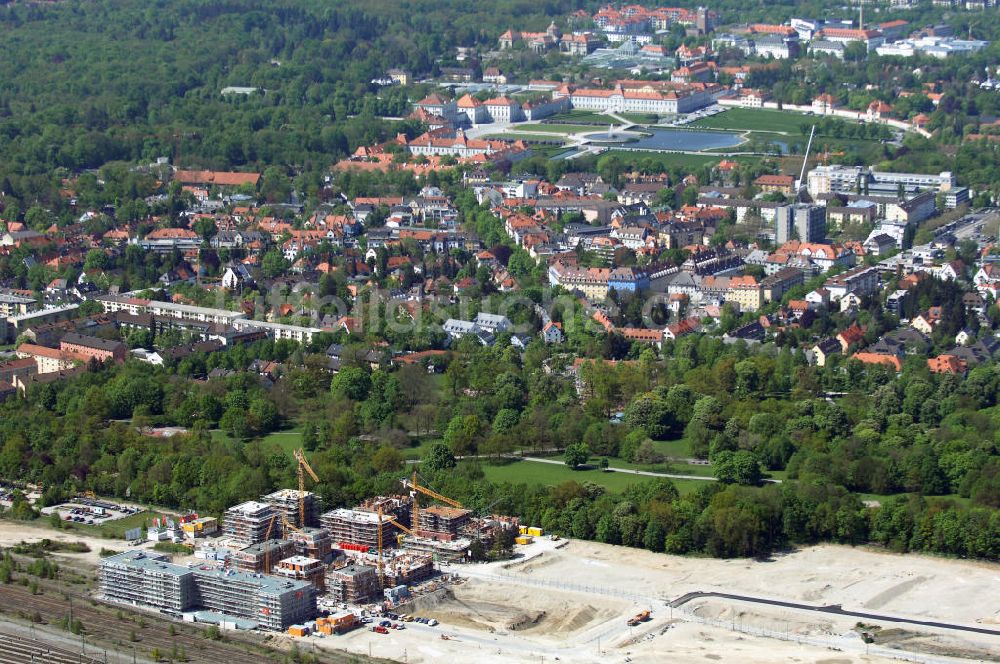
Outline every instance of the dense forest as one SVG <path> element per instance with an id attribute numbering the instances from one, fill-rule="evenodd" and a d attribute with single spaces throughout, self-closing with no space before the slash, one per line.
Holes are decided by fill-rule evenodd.
<path id="1" fill-rule="evenodd" d="M 384 140 L 401 128 L 378 117 L 406 115 L 411 94 L 422 94 L 424 88 L 379 88 L 370 82 L 392 67 L 406 68 L 419 79 L 434 75 L 454 58 L 455 46 L 494 47 L 498 35 L 508 28 L 539 29 L 553 19 L 563 23 L 575 9 L 594 10 L 601 2 L 504 0 L 490 3 L 427 0 L 320 3 L 309 0 L 230 1 L 209 4 L 188 0 L 149 3 L 72 0 L 53 4 L 10 4 L 0 8 L 4 38 L 0 49 L 0 186 L 4 219 L 17 219 L 35 205 L 59 216 L 66 204 L 59 194 L 61 179 L 82 169 L 97 169 L 113 161 L 144 164 L 166 156 L 182 167 L 226 169 L 278 169 L 310 197 L 315 196 L 330 164 L 358 146 Z M 778 71 L 757 73 L 750 84 L 772 88 L 775 99 L 798 103 L 828 91 L 855 108 L 877 97 L 900 103 L 899 109 L 931 113 L 931 128 L 941 129 L 940 140 L 956 143 L 998 112 L 997 94 L 978 90 L 969 82 L 995 59 L 996 46 L 972 57 L 910 63 L 871 56 L 866 64 L 820 61 L 784 62 Z M 961 171 L 963 184 L 986 185 L 996 181 L 996 144 L 967 142 L 957 153 L 914 141 L 884 159 L 889 167 Z M 728 0 L 713 4 L 725 21 L 785 20 L 791 15 L 826 16 L 829 10 L 820 3 L 745 3 Z M 960 33 L 971 27 L 979 38 L 1000 38 L 1000 23 L 982 15 L 972 26 L 971 13 L 949 17 Z M 938 108 L 931 107 L 920 85 L 944 81 L 947 93 Z M 905 14 L 915 24 L 941 20 L 940 10 Z M 118 206 L 142 198 L 142 188 L 132 187 L 114 197 Z M 253 94 L 221 94 L 226 87 L 256 88 Z M 552 65 L 541 59 L 524 70 L 526 74 Z M 902 99 L 899 89 L 918 92 Z M 890 11 L 877 18 L 897 18 Z"/>
<path id="2" fill-rule="evenodd" d="M 995 366 L 978 367 L 965 378 L 931 375 L 923 362 L 908 362 L 901 376 L 854 362 L 815 368 L 786 348 L 757 352 L 710 337 L 688 337 L 666 347 L 663 360 L 647 350 L 616 366 L 599 362 L 581 367 L 579 387 L 561 368 L 568 360 L 535 341 L 524 354 L 503 342 L 492 348 L 461 342 L 439 376 L 419 365 L 373 371 L 360 340 L 344 336 L 344 368 L 330 379 L 322 349 L 267 342 L 209 356 L 193 356 L 162 370 L 131 362 L 123 367 L 96 367 L 71 383 L 40 386 L 25 399 L 10 400 L 0 412 L 0 474 L 43 484 L 45 505 L 79 490 L 212 513 L 294 481 L 294 461 L 287 451 L 256 437 L 295 422 L 321 482 L 316 489 L 330 508 L 396 489 L 412 431 L 438 431 L 440 441 L 427 450 L 420 471 L 435 488 L 478 510 L 502 500 L 504 510 L 559 534 L 677 553 L 700 552 L 723 556 L 763 555 L 787 545 L 817 541 L 876 542 L 900 551 L 917 550 L 996 559 L 1000 556 L 1000 414 L 997 403 L 1000 375 Z M 618 494 L 590 482 L 522 486 L 484 481 L 483 464 L 507 463 L 501 456 L 516 449 L 583 448 L 583 454 L 640 463 L 654 460 L 653 440 L 683 440 L 690 455 L 711 459 L 718 480 L 683 495 L 667 480 L 642 481 Z M 287 373 L 268 390 L 255 373 L 242 371 L 208 381 L 191 379 L 215 366 L 243 370 L 257 357 L 284 361 Z M 190 426 L 191 433 L 164 439 L 142 435 L 137 429 L 156 424 Z M 578 338 L 596 357 L 614 351 L 606 339 L 583 333 Z M 625 403 L 623 423 L 613 423 L 608 415 Z M 455 455 L 483 454 L 480 461 L 455 462 Z M 769 472 L 784 477 L 783 484 L 765 482 Z M 22 507 L 14 516 L 31 517 Z"/>

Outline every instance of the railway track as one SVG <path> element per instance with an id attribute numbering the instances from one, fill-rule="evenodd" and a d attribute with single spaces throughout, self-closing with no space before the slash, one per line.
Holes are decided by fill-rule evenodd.
<path id="1" fill-rule="evenodd" d="M 197 664 L 215 664 L 239 659 L 240 664 L 272 664 L 282 660 L 286 653 L 275 653 L 271 656 L 251 651 L 252 644 L 241 639 L 229 638 L 228 642 L 214 641 L 205 637 L 198 629 L 150 614 L 135 613 L 123 608 L 126 618 L 119 619 L 112 608 L 104 605 L 92 606 L 90 597 L 74 596 L 71 603 L 59 591 L 47 586 L 45 594 L 33 595 L 27 588 L 17 585 L 0 586 L 0 610 L 22 616 L 38 613 L 45 623 L 54 624 L 69 616 L 71 604 L 73 620 L 80 620 L 88 643 L 95 642 L 90 651 L 93 655 L 100 649 L 102 662 L 104 645 L 122 652 L 123 656 L 131 654 L 132 648 L 146 656 L 155 649 L 165 657 L 183 652 L 189 662 Z M 132 621 L 131 616 L 141 616 L 142 622 Z M 169 634 L 169 625 L 173 625 L 176 633 Z M 130 641 L 133 631 L 138 639 L 134 642 Z M 16 607 L 16 612 L 8 610 L 3 607 Z"/>
<path id="2" fill-rule="evenodd" d="M 82 657 L 80 653 L 73 652 L 63 649 L 53 647 L 43 642 L 4 633 L 0 633 L 0 664 L 18 664 L 33 663 L 42 664 L 101 664 L 104 659 L 95 659 L 91 657 Z"/>

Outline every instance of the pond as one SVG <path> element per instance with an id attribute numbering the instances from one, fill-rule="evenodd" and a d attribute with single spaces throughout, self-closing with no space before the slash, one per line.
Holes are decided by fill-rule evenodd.
<path id="1" fill-rule="evenodd" d="M 697 151 L 736 147 L 743 143 L 742 137 L 733 133 L 724 132 L 651 128 L 643 129 L 643 133 L 648 135 L 642 136 L 637 140 L 628 142 L 625 147 L 632 149 Z M 597 139 L 595 143 L 603 143 Z"/>

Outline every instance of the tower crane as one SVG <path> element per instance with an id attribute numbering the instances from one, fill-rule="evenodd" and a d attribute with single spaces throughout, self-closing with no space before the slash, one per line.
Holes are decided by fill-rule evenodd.
<path id="1" fill-rule="evenodd" d="M 276 514 L 271 517 L 264 539 L 263 538 L 262 544 L 264 548 L 264 569 L 263 573 L 269 574 L 271 570 L 271 549 L 267 544 L 269 540 L 275 524 L 280 515 Z"/>
<path id="2" fill-rule="evenodd" d="M 310 466 L 306 460 L 304 450 L 300 448 L 294 451 L 294 456 L 297 462 L 296 472 L 298 483 L 299 521 L 300 528 L 305 528 L 305 474 L 308 473 L 312 480 L 318 483 L 319 479 L 317 475 Z"/>
<path id="3" fill-rule="evenodd" d="M 388 517 L 385 522 L 386 523 L 394 526 L 411 537 L 417 537 L 418 535 L 414 531 L 400 523 L 392 517 Z M 404 538 L 404 534 L 399 534 L 397 537 L 397 545 L 401 545 Z"/>
<path id="4" fill-rule="evenodd" d="M 410 495 L 412 499 L 411 516 L 411 528 L 415 531 L 419 532 L 419 500 L 418 493 L 422 493 L 428 496 L 457 508 L 464 508 L 459 502 L 442 495 L 426 487 L 420 486 L 417 481 L 417 473 L 415 470 L 412 475 L 412 479 L 403 478 L 401 482 L 404 487 L 410 490 Z"/>
<path id="5" fill-rule="evenodd" d="M 801 201 L 803 197 L 803 190 L 805 183 L 805 174 L 813 140 L 815 132 L 816 125 L 814 124 L 811 129 L 799 177 L 798 188 L 796 195 L 797 200 Z"/>
<path id="6" fill-rule="evenodd" d="M 383 511 L 380 504 L 377 510 L 378 521 L 377 524 L 377 568 L 380 586 L 384 590 L 385 584 L 383 556 Z"/>
<path id="7" fill-rule="evenodd" d="M 301 534 L 301 533 L 305 532 L 302 529 L 294 525 L 288 521 L 287 517 L 283 512 L 280 515 L 283 527 L 287 529 Z"/>

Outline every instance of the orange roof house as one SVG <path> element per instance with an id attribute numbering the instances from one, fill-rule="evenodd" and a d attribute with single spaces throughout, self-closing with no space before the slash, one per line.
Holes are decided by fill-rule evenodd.
<path id="1" fill-rule="evenodd" d="M 966 373 L 968 366 L 967 362 L 963 359 L 953 355 L 943 354 L 937 357 L 927 359 L 928 368 L 931 372 L 941 374 L 962 374 Z"/>
<path id="2" fill-rule="evenodd" d="M 879 364 L 892 366 L 896 372 L 900 372 L 902 368 L 902 362 L 896 355 L 888 355 L 876 353 L 860 352 L 850 356 L 854 359 L 866 364 Z"/>
<path id="3" fill-rule="evenodd" d="M 838 334 L 836 338 L 841 344 L 843 352 L 846 352 L 853 345 L 858 343 L 863 340 L 865 331 L 864 329 L 857 325 L 857 323 L 853 323 L 853 324 Z"/>
<path id="4" fill-rule="evenodd" d="M 206 171 L 196 171 L 178 170 L 174 175 L 174 179 L 182 184 L 193 185 L 224 186 L 240 186 L 246 184 L 251 184 L 256 187 L 261 177 L 259 173 L 222 172 Z"/>

